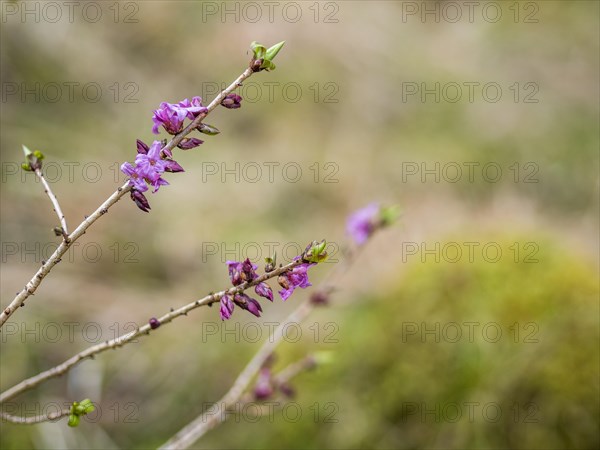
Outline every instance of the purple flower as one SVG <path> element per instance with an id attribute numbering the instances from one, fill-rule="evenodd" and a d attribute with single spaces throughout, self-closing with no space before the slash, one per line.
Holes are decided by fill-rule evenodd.
<path id="1" fill-rule="evenodd" d="M 185 99 L 178 104 L 179 108 L 186 111 L 186 114 L 189 119 L 193 120 L 199 115 L 208 111 L 208 109 L 202 105 L 202 99 L 198 96 L 194 96 L 191 101 Z"/>
<path id="2" fill-rule="evenodd" d="M 367 241 L 367 240 L 373 233 L 378 225 L 378 217 L 380 213 L 380 205 L 373 203 L 353 213 L 347 220 L 347 231 L 359 246 Z"/>
<path id="3" fill-rule="evenodd" d="M 226 294 L 221 297 L 220 304 L 220 315 L 222 320 L 225 320 L 230 318 L 233 312 L 234 308 L 234 304 L 229 294 Z"/>
<path id="4" fill-rule="evenodd" d="M 160 325 L 160 321 L 157 319 L 153 317 L 154 318 L 149 319 L 149 324 L 152 330 L 157 329 Z"/>
<path id="5" fill-rule="evenodd" d="M 157 110 L 154 111 L 152 119 L 154 123 L 152 130 L 154 134 L 159 134 L 159 127 L 162 126 L 170 134 L 175 135 L 182 131 L 184 121 L 188 114 L 187 110 L 182 108 L 178 105 L 171 104 L 166 102 L 162 102 Z"/>
<path id="6" fill-rule="evenodd" d="M 302 263 L 290 271 L 286 272 L 279 276 L 278 281 L 283 290 L 279 291 L 280 296 L 284 301 L 289 298 L 297 287 L 306 288 L 313 285 L 308 280 L 308 268 L 316 264 L 308 263 Z"/>
<path id="7" fill-rule="evenodd" d="M 144 176 L 141 172 L 138 167 L 134 167 L 133 165 L 128 162 L 124 162 L 121 167 L 121 171 L 129 177 L 129 184 L 136 190 L 140 192 L 145 192 L 149 188 L 144 180 Z"/>
<path id="8" fill-rule="evenodd" d="M 154 141 L 154 142 L 146 154 L 138 153 L 135 160 L 137 172 L 153 184 L 156 191 L 161 184 L 168 184 L 166 181 L 156 184 L 161 175 L 166 169 L 167 165 L 166 161 L 161 158 L 162 141 Z"/>
<path id="9" fill-rule="evenodd" d="M 256 284 L 255 290 L 256 294 L 267 299 L 272 302 L 273 300 L 273 293 L 271 288 L 267 283 L 263 282 L 262 282 L 257 285 Z"/>
<path id="10" fill-rule="evenodd" d="M 196 138 L 184 138 L 178 145 L 179 149 L 186 150 L 194 148 L 202 144 L 204 141 L 201 140 Z"/>
<path id="11" fill-rule="evenodd" d="M 244 262 L 231 261 L 227 261 L 226 264 L 227 264 L 231 281 L 234 286 L 237 286 L 247 281 L 251 281 L 257 278 L 258 274 L 256 273 L 257 265 L 252 264 L 248 257 Z"/>
<path id="12" fill-rule="evenodd" d="M 142 211 L 147 212 L 151 209 L 147 199 L 142 193 L 137 190 L 138 189 L 133 188 L 130 194 L 131 198 Z"/>
<path id="13" fill-rule="evenodd" d="M 237 94 L 233 93 L 230 93 L 222 100 L 221 105 L 229 109 L 236 109 L 241 107 L 241 105 L 242 97 Z"/>
<path id="14" fill-rule="evenodd" d="M 202 105 L 202 99 L 197 96 L 191 100 L 185 99 L 177 104 L 173 104 L 165 102 L 161 102 L 159 109 L 155 110 L 153 114 L 153 133 L 159 134 L 159 127 L 162 126 L 170 134 L 175 135 L 182 131 L 184 122 L 186 118 L 193 120 L 201 114 L 208 112 L 208 109 Z"/>
<path id="15" fill-rule="evenodd" d="M 262 368 L 259 373 L 257 379 L 254 389 L 254 395 L 257 400 L 262 400 L 266 399 L 272 395 L 273 391 L 271 380 L 271 373 L 270 369 L 266 368 Z"/>
<path id="16" fill-rule="evenodd" d="M 243 309 L 248 311 L 257 317 L 260 317 L 262 311 L 262 307 L 260 306 L 259 302 L 244 293 L 239 293 L 234 295 L 234 302 Z"/>

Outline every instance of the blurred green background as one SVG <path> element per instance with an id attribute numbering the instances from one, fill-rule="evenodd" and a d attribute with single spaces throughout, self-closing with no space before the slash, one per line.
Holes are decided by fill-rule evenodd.
<path id="1" fill-rule="evenodd" d="M 216 87 L 230 83 L 247 66 L 249 42 L 286 42 L 274 72 L 254 75 L 243 89 L 241 110 L 217 109 L 207 121 L 222 131 L 199 148 L 176 154 L 186 172 L 166 176 L 171 185 L 148 197 L 153 211 L 145 215 L 125 198 L 97 223 L 2 331 L 0 372 L 2 389 L 59 363 L 76 352 L 228 284 L 224 260 L 248 257 L 258 261 L 276 247 L 285 262 L 310 240 L 327 238 L 338 261 L 347 243 L 343 224 L 348 213 L 372 201 L 400 204 L 403 210 L 402 224 L 376 236 L 354 268 L 344 276 L 330 308 L 320 308 L 305 322 L 300 342 L 285 342 L 278 351 L 277 367 L 313 352 L 330 352 L 331 362 L 296 378 L 294 403 L 303 415 L 295 421 L 280 411 L 257 422 L 244 413 L 206 435 L 196 446 L 204 448 L 598 448 L 599 440 L 598 264 L 599 4 L 593 1 L 487 2 L 470 7 L 462 2 L 206 2 L 151 1 L 143 2 L 77 2 L 70 21 L 68 5 L 48 6 L 41 2 L 3 2 L 0 38 L 2 90 L 0 143 L 2 242 L 1 305 L 8 304 L 57 242 L 50 229 L 57 224 L 39 183 L 18 171 L 22 143 L 46 153 L 46 170 L 72 229 L 125 180 L 117 166 L 135 158 L 135 138 L 151 142 L 152 111 L 163 101 L 174 102 L 200 94 L 209 102 Z M 47 411 L 54 405 L 89 397 L 101 407 L 97 417 L 71 430 L 64 421 L 27 427 L 2 423 L 1 448 L 150 448 L 160 444 L 223 395 L 260 344 L 247 337 L 254 326 L 267 338 L 268 324 L 282 320 L 310 291 L 301 291 L 286 303 L 276 300 L 259 320 L 238 310 L 227 324 L 220 323 L 217 309 L 202 308 L 134 345 L 99 357 L 3 406 L 5 411 L 28 416 Z M 315 285 L 334 265 L 326 263 L 310 273 Z"/>

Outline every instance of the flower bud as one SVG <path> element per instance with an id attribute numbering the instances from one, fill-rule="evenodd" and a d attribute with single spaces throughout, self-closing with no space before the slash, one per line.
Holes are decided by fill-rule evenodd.
<path id="1" fill-rule="evenodd" d="M 215 127 L 211 125 L 203 123 L 201 123 L 196 129 L 202 133 L 209 135 L 216 135 L 220 133 L 220 131 Z"/>
<path id="2" fill-rule="evenodd" d="M 131 198 L 142 211 L 147 212 L 151 209 L 147 199 L 142 193 L 135 189 L 132 189 L 130 194 Z"/>
<path id="3" fill-rule="evenodd" d="M 234 299 L 235 304 L 236 304 L 243 309 L 248 311 L 257 317 L 260 317 L 262 310 L 262 308 L 258 302 L 247 295 L 243 293 L 235 294 Z"/>
<path id="4" fill-rule="evenodd" d="M 319 263 L 324 261 L 328 258 L 328 254 L 325 250 L 327 243 L 324 239 L 320 242 L 314 241 L 308 245 L 303 255 L 302 254 L 302 259 L 304 262 Z"/>
<path id="5" fill-rule="evenodd" d="M 278 42 L 280 43 L 274 45 L 268 49 L 266 51 L 265 55 L 265 59 L 269 61 L 272 61 L 284 45 L 285 41 Z"/>
<path id="6" fill-rule="evenodd" d="M 153 317 L 150 319 L 149 320 L 149 324 L 150 326 L 153 330 L 158 328 L 161 324 L 159 320 Z"/>
<path id="7" fill-rule="evenodd" d="M 269 257 L 265 258 L 265 272 L 270 272 L 274 270 L 276 266 L 277 262 L 277 252 L 274 252 L 274 253 L 273 257 Z"/>
<path id="8" fill-rule="evenodd" d="M 229 93 L 221 102 L 221 105 L 229 109 L 237 109 L 241 107 L 241 105 L 242 97 L 237 94 L 233 93 Z"/>
<path id="9" fill-rule="evenodd" d="M 263 282 L 262 282 L 257 285 L 256 284 L 255 290 L 256 294 L 267 299 L 272 302 L 273 300 L 273 293 L 271 288 L 267 283 Z"/>
<path id="10" fill-rule="evenodd" d="M 259 302 L 251 298 L 248 298 L 247 303 L 247 309 L 249 312 L 257 317 L 261 317 L 262 308 Z"/>
<path id="11" fill-rule="evenodd" d="M 170 172 L 175 173 L 184 171 L 183 167 L 173 160 L 166 160 L 165 169 L 166 172 Z"/>
<path id="12" fill-rule="evenodd" d="M 136 141 L 137 146 L 137 150 L 138 154 L 147 154 L 149 150 L 149 148 L 147 144 L 146 144 L 142 141 L 138 139 Z"/>
<path id="13" fill-rule="evenodd" d="M 186 150 L 194 148 L 202 144 L 204 141 L 201 140 L 196 138 L 185 138 L 178 144 L 178 148 L 183 149 L 181 150 Z"/>
<path id="14" fill-rule="evenodd" d="M 220 310 L 221 320 L 225 320 L 230 318 L 233 312 L 234 308 L 234 304 L 231 299 L 230 295 L 226 294 L 224 295 L 223 295 L 220 301 Z"/>
<path id="15" fill-rule="evenodd" d="M 29 150 L 24 144 L 22 147 L 25 155 L 25 163 L 21 164 L 23 169 L 29 171 L 33 171 L 41 169 L 42 165 L 42 160 L 44 159 L 44 155 L 38 150 L 34 151 Z"/>

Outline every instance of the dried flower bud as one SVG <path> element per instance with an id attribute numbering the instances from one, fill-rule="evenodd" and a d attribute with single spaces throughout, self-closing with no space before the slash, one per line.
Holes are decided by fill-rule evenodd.
<path id="1" fill-rule="evenodd" d="M 261 70 L 261 66 L 263 63 L 264 62 L 262 58 L 258 59 L 253 59 L 250 64 L 250 68 L 254 71 L 252 72 L 258 72 Z"/>
<path id="2" fill-rule="evenodd" d="M 278 283 L 282 288 L 287 290 L 290 287 L 288 277 L 284 274 L 280 274 L 277 280 L 278 282 Z"/>

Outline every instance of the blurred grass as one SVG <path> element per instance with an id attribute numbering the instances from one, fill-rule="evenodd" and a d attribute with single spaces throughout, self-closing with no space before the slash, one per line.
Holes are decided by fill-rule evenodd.
<path id="1" fill-rule="evenodd" d="M 263 98 L 236 111 L 217 110 L 208 121 L 223 131 L 198 149 L 178 154 L 186 172 L 168 177 L 172 185 L 151 196 L 152 213 L 144 216 L 126 198 L 84 236 L 72 260 L 62 262 L 15 319 L 16 325 L 97 321 L 105 337 L 166 310 L 227 285 L 222 255 L 206 255 L 206 242 L 227 245 L 275 242 L 300 244 L 323 237 L 342 246 L 345 214 L 373 199 L 402 204 L 405 224 L 378 239 L 337 298 L 337 307 L 320 312 L 314 320 L 339 324 L 339 344 L 315 344 L 309 340 L 281 347 L 281 364 L 314 349 L 335 351 L 335 362 L 296 380 L 303 416 L 299 422 L 227 423 L 200 442 L 210 448 L 500 448 L 595 448 L 598 444 L 598 37 L 598 2 L 540 2 L 539 23 L 472 23 L 399 22 L 401 2 L 345 2 L 340 5 L 339 23 L 200 23 L 199 2 L 140 2 L 139 23 L 3 23 L 0 29 L 0 73 L 3 83 L 98 82 L 105 90 L 100 102 L 22 102 L 15 96 L 1 103 L 0 164 L 20 162 L 20 144 L 42 150 L 49 161 L 99 164 L 103 171 L 98 183 L 85 182 L 78 168 L 72 183 L 64 175 L 54 187 L 72 227 L 124 180 L 114 168 L 135 155 L 135 138 L 151 141 L 151 112 L 162 101 L 176 101 L 200 93 L 205 83 L 229 83 L 246 66 L 248 43 L 287 41 L 274 72 L 258 74 L 252 82 L 299 83 L 304 93 L 297 103 Z M 144 448 L 157 445 L 224 392 L 259 344 L 206 337 L 201 325 L 219 320 L 215 308 L 196 312 L 176 326 L 161 328 L 159 337 L 85 363 L 70 377 L 52 381 L 17 400 L 25 405 L 96 395 L 103 408 L 101 422 L 70 431 L 63 423 L 25 428 L 2 424 L 1 448 Z M 38 184 L 7 174 L 0 195 L 2 242 L 33 246 L 52 242 L 53 217 Z M 539 263 L 526 265 L 503 257 L 499 263 L 421 264 L 417 257 L 403 264 L 402 243 L 445 241 L 534 242 L 540 247 Z M 463 321 L 538 324 L 539 343 L 481 342 L 439 343 L 402 340 L 402 324 Z M 2 342 L 0 373 L 2 388 L 58 363 L 90 344 L 77 332 L 74 341 L 34 342 L 35 331 L 22 346 L 18 334 Z M 455 82 L 499 82 L 505 94 L 499 103 L 402 101 L 402 82 Z M 421 182 L 418 175 L 403 181 L 403 163 L 498 163 L 504 170 L 501 182 Z M 402 410 L 410 402 L 440 405 L 470 401 L 502 404 L 501 421 L 425 421 Z M 299 163 L 304 173 L 299 183 L 288 183 L 277 170 L 274 182 L 221 181 L 219 175 L 202 179 L 206 161 L 233 168 L 235 163 Z M 35 256 L 3 255 L 0 292 L 4 306 L 37 267 Z M 508 88 L 514 83 L 536 82 L 539 104 L 515 103 Z M 138 86 L 137 103 L 114 102 L 109 86 L 133 81 Z M 310 406 L 335 402 L 339 423 L 315 423 Z M 515 183 L 509 166 L 536 163 L 538 183 Z M 537 404 L 536 423 L 514 422 L 512 404 Z M 294 304 L 270 304 L 263 322 L 279 320 Z M 83 246 L 98 244 L 104 253 L 97 263 L 84 259 Z M 336 183 L 322 183 L 327 161 L 337 164 Z M 335 103 L 325 103 L 325 83 L 336 83 Z M 136 423 L 124 422 L 129 401 L 137 408 Z M 319 183 L 308 167 L 320 163 Z M 318 281 L 331 266 L 324 266 L 312 276 Z M 135 262 L 124 262 L 133 244 Z M 249 318 L 237 313 L 235 322 L 248 323 Z M 319 85 L 319 102 L 309 87 Z"/>

